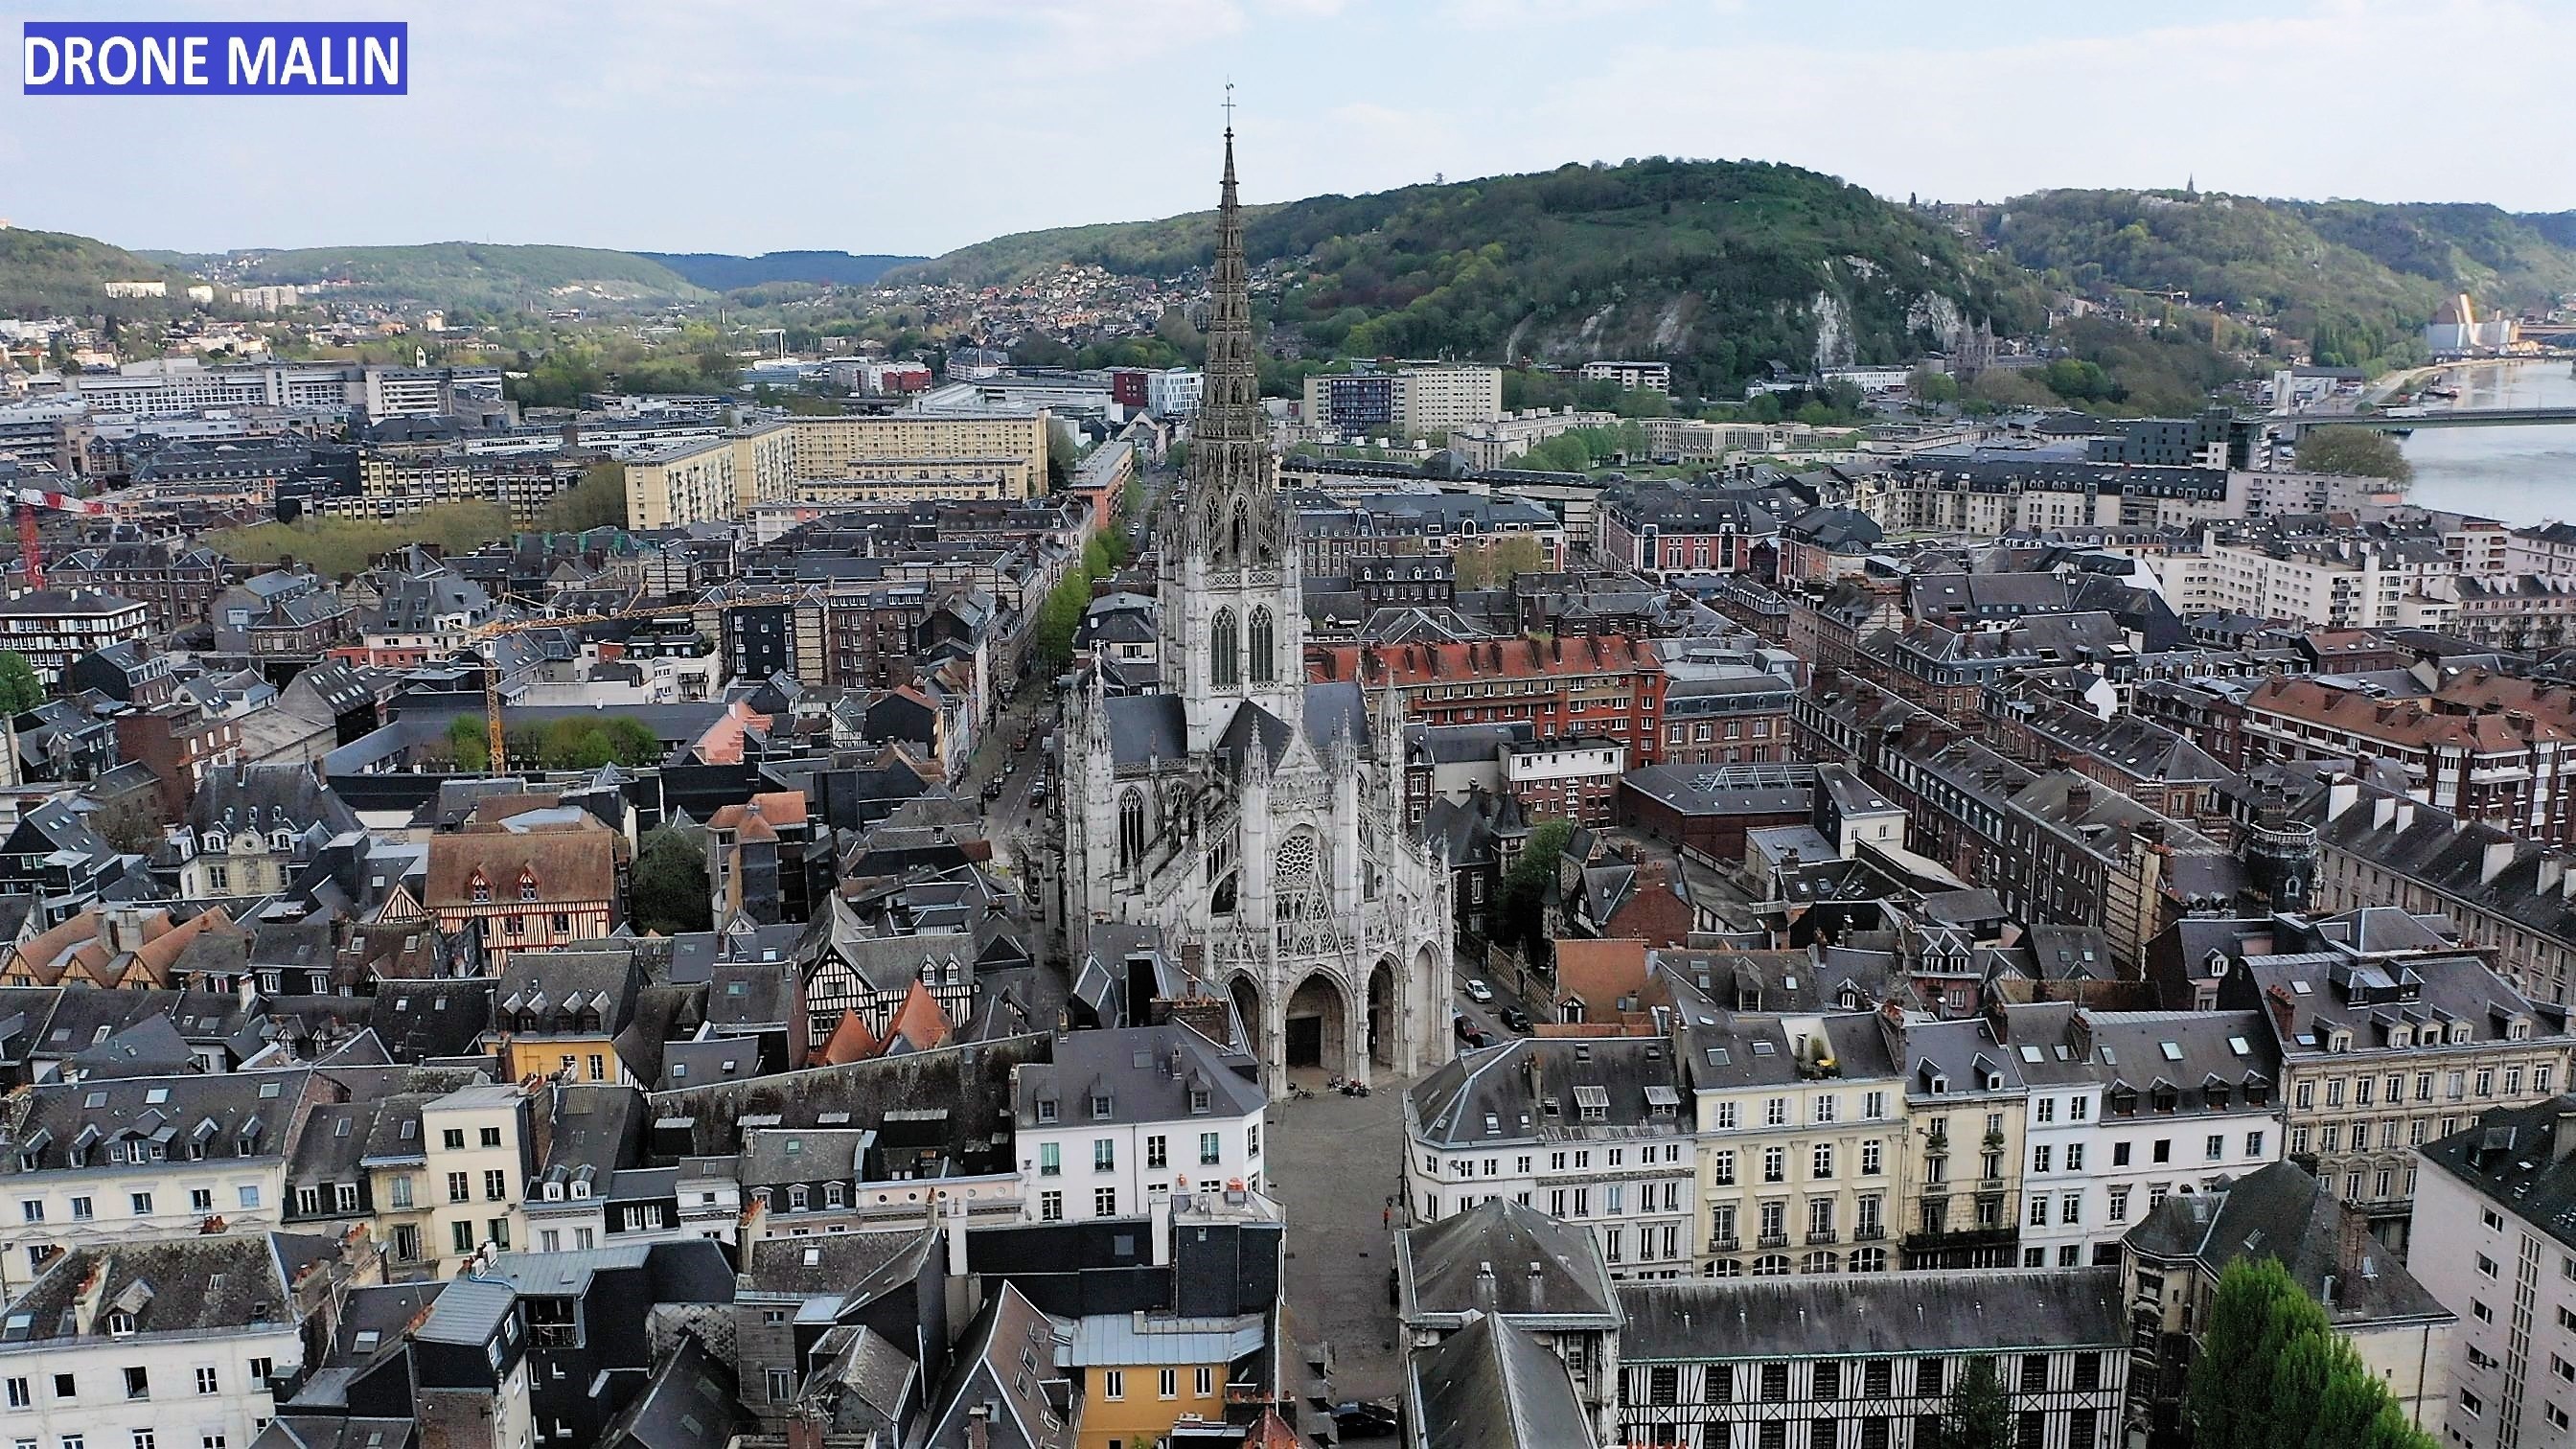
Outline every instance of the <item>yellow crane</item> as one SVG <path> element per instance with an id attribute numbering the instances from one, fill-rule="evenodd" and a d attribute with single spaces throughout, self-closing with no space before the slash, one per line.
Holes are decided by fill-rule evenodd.
<path id="1" fill-rule="evenodd" d="M 497 774 L 507 771 L 498 653 L 495 643 L 502 636 L 535 630 L 633 620 L 666 618 L 679 613 L 724 612 L 739 609 L 794 604 L 795 592 L 789 591 L 703 603 L 500 621 L 477 626 L 468 636 L 477 646 L 485 668 L 484 691 L 489 772 Z"/>

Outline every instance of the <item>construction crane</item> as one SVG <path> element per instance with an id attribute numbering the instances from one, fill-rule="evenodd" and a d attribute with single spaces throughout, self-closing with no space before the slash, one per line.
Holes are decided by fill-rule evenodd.
<path id="1" fill-rule="evenodd" d="M 486 718 L 488 770 L 495 775 L 507 771 L 497 639 L 507 635 L 543 629 L 662 618 L 681 613 L 718 612 L 793 604 L 797 597 L 792 591 L 711 602 L 492 622 L 475 628 L 468 637 L 476 644 L 484 666 L 484 703 Z"/>
<path id="2" fill-rule="evenodd" d="M 101 515 L 111 512 L 106 506 L 95 501 L 62 493 L 31 489 L 17 489 L 11 495 L 15 507 L 17 532 L 23 571 L 30 591 L 46 588 L 37 514 L 39 508 L 90 515 Z"/>

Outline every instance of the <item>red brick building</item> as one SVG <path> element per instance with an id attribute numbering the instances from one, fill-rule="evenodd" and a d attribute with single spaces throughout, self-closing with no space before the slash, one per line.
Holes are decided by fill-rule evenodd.
<path id="1" fill-rule="evenodd" d="M 1307 649 L 1308 678 L 1313 682 L 1356 681 L 1372 692 L 1392 685 L 1403 695 L 1408 720 L 1431 724 L 1526 722 L 1538 742 L 1594 735 L 1628 747 L 1632 764 L 1656 763 L 1659 758 L 1665 672 L 1650 642 L 1614 634 L 1413 644 L 1317 646 Z"/>

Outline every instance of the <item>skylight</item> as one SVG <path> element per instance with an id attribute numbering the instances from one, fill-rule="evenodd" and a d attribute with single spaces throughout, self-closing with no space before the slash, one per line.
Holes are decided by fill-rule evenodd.
<path id="1" fill-rule="evenodd" d="M 2250 1055 L 2250 1045 L 2246 1038 L 2239 1036 L 2230 1036 L 2228 1040 L 2228 1045 L 2232 1053 L 2239 1056 L 2245 1056 Z"/>
<path id="2" fill-rule="evenodd" d="M 2159 1049 L 2164 1058 L 2169 1061 L 2182 1061 L 2184 1054 L 2178 1043 L 2168 1040 L 2159 1043 Z"/>

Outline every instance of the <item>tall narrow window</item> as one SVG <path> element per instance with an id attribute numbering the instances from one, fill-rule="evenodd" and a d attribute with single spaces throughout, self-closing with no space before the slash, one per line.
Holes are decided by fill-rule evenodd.
<path id="1" fill-rule="evenodd" d="M 1247 549 L 1250 533 L 1250 517 L 1247 503 L 1238 502 L 1234 511 L 1231 528 L 1231 554 L 1234 562 L 1241 563 L 1247 560 Z"/>
<path id="2" fill-rule="evenodd" d="M 1252 684 L 1263 685 L 1274 683 L 1274 622 L 1272 612 L 1266 607 L 1258 607 L 1251 613 L 1248 631 L 1249 677 Z"/>
<path id="3" fill-rule="evenodd" d="M 1217 688 L 1230 688 L 1238 685 L 1238 627 L 1236 617 L 1231 609 L 1219 609 L 1214 617 L 1211 628 L 1210 651 L 1210 683 Z"/>
<path id="4" fill-rule="evenodd" d="M 1132 866 L 1143 854 L 1145 842 L 1145 805 L 1142 790 L 1131 788 L 1122 794 L 1119 810 L 1118 841 L 1121 866 Z"/>

